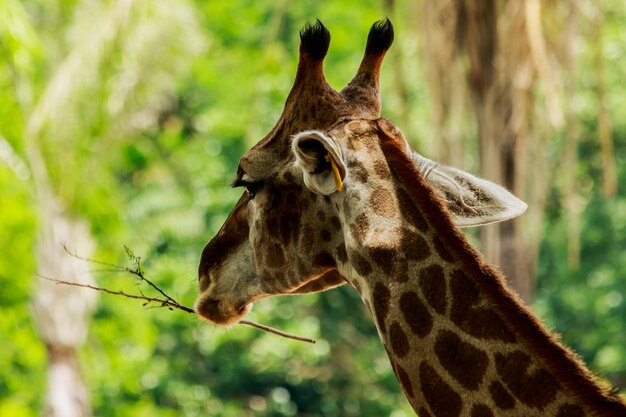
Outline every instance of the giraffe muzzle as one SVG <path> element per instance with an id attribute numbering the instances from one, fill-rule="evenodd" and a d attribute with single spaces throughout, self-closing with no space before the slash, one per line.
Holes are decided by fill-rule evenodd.
<path id="1" fill-rule="evenodd" d="M 218 325 L 226 326 L 235 324 L 252 310 L 253 303 L 231 303 L 225 300 L 207 297 L 203 297 L 197 302 L 196 311 L 200 317 Z"/>

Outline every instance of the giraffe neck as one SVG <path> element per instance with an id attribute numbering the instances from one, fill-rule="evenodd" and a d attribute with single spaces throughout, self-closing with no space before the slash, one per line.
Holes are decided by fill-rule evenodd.
<path id="1" fill-rule="evenodd" d="M 362 297 L 371 312 L 398 379 L 408 400 L 420 416 L 450 417 L 471 416 L 581 416 L 592 415 L 587 408 L 548 367 L 543 356 L 539 354 L 505 320 L 495 304 L 484 295 L 470 277 L 459 268 L 457 262 L 451 261 L 442 266 L 435 264 L 409 269 L 406 282 L 397 282 L 397 276 L 372 277 L 361 284 Z"/>
<path id="2" fill-rule="evenodd" d="M 395 143 L 382 141 L 383 150 L 393 170 L 396 190 L 409 196 L 414 208 L 410 211 L 399 201 L 405 224 L 414 236 L 405 240 L 402 250 L 392 256 L 393 262 L 377 262 L 371 249 L 369 254 L 378 266 L 367 274 L 360 273 L 357 261 L 353 283 L 371 312 L 398 379 L 410 403 L 420 416 L 448 417 L 509 416 L 626 416 L 626 404 L 596 383 L 594 377 L 575 356 L 558 342 L 505 286 L 503 277 L 493 268 L 486 264 L 452 223 L 443 206 L 415 170 L 403 147 Z"/>

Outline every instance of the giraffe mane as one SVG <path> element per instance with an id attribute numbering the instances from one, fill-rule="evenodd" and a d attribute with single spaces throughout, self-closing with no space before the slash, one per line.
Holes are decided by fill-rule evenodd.
<path id="1" fill-rule="evenodd" d="M 486 294 L 507 323 L 514 331 L 541 359 L 548 370 L 598 416 L 605 417 L 618 416 L 626 410 L 626 402 L 618 396 L 612 394 L 609 386 L 600 383 L 586 367 L 575 353 L 560 343 L 557 335 L 550 333 L 533 313 L 523 305 L 518 296 L 507 288 L 503 274 L 486 262 L 482 256 L 467 240 L 460 230 L 454 224 L 452 215 L 443 202 L 418 171 L 407 152 L 406 142 L 399 130 L 384 119 L 377 119 L 381 147 L 390 168 L 397 180 L 401 182 L 424 217 L 437 231 L 444 231 L 438 235 L 448 250 L 458 258 L 466 267 L 467 274 L 481 291 Z"/>

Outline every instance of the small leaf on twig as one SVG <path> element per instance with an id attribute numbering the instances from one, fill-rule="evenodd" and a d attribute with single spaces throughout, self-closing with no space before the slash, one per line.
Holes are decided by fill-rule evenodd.
<path id="1" fill-rule="evenodd" d="M 124 248 L 128 258 L 128 260 L 132 261 L 136 258 L 133 251 L 128 246 L 124 245 Z"/>
<path id="2" fill-rule="evenodd" d="M 109 267 L 116 272 L 126 272 L 138 278 L 140 282 L 145 282 L 165 298 L 151 297 L 145 296 L 141 289 L 139 291 L 141 295 L 129 294 L 122 291 L 116 291 L 101 287 L 71 282 L 39 275 L 42 278 L 56 283 L 61 284 L 92 289 L 114 295 L 122 296 L 127 298 L 144 300 L 143 307 L 150 307 L 150 303 L 160 304 L 153 307 L 166 307 L 171 311 L 178 309 L 189 313 L 196 314 L 195 310 L 180 304 L 174 299 L 168 295 L 159 287 L 150 280 L 146 278 L 141 262 L 141 258 L 136 256 L 130 248 L 125 245 L 124 247 L 129 260 L 135 263 L 135 269 L 129 268 L 81 257 L 75 253 L 70 252 L 64 245 L 65 251 L 70 255 L 83 261 Z M 246 320 L 240 320 L 239 324 L 251 326 L 283 337 L 315 344 L 315 339 L 305 338 L 287 333 L 269 326 Z"/>

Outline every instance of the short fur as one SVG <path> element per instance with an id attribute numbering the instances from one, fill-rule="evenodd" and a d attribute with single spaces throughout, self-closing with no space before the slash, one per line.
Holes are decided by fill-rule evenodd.
<path id="1" fill-rule="evenodd" d="M 245 193 L 218 234 L 205 247 L 199 267 L 200 293 L 197 311 L 200 316 L 219 324 L 231 324 L 245 316 L 252 302 L 267 296 L 323 290 L 343 283 L 343 276 L 360 293 L 375 319 L 400 383 L 420 416 L 433 412 L 437 417 L 491 415 L 514 406 L 516 399 L 539 411 L 557 390 L 560 395 L 551 412 L 561 417 L 586 411 L 599 417 L 626 416 L 626 404 L 601 387 L 579 359 L 548 332 L 505 286 L 503 277 L 471 247 L 456 227 L 443 201 L 426 181 L 429 165 L 421 175 L 408 150 L 407 144 L 398 129 L 380 117 L 379 71 L 386 48 L 392 38 L 393 27 L 383 22 L 374 25 L 363 60 L 353 80 L 339 94 L 327 84 L 323 71 L 323 58 L 328 48 L 329 34 L 320 22 L 304 29 L 296 78 L 282 115 L 272 131 L 240 159 L 237 184 L 260 184 L 251 195 Z M 340 145 L 336 153 L 347 161 L 346 191 L 317 197 L 299 177 L 307 174 L 294 163 L 293 137 L 312 130 L 326 134 Z M 526 353 L 532 353 L 534 364 L 548 375 L 546 389 L 539 391 L 525 385 L 525 391 L 514 390 L 520 368 L 513 359 L 507 377 L 483 382 L 480 399 L 474 398 L 472 390 L 487 368 L 479 345 L 468 343 L 474 335 L 492 336 L 506 343 L 513 343 L 518 364 L 524 365 Z M 457 315 L 467 312 L 463 300 L 480 297 L 496 315 L 497 321 L 471 321 L 469 328 Z M 426 259 L 436 262 L 424 270 L 415 266 L 417 281 L 409 281 L 409 262 L 418 265 Z M 445 277 L 450 283 L 450 317 L 442 317 L 446 310 L 446 288 L 436 286 Z M 425 335 L 438 323 L 440 331 L 424 344 L 420 335 Z M 499 374 L 497 350 L 490 367 Z M 475 367 L 468 369 L 463 358 L 471 359 Z M 398 200 L 396 205 L 393 190 L 400 184 Z M 467 293 L 468 286 L 475 292 L 468 297 L 454 295 Z M 450 383 L 462 386 L 463 398 Z M 436 368 L 442 366 L 449 377 Z M 489 406 L 475 401 L 489 401 Z"/>
<path id="2" fill-rule="evenodd" d="M 482 255 L 470 245 L 458 228 L 454 226 L 450 212 L 433 190 L 418 173 L 409 155 L 406 154 L 405 140 L 401 137 L 396 137 L 386 120 L 382 119 L 377 122 L 380 130 L 381 146 L 390 166 L 398 180 L 403 183 L 408 190 L 413 201 L 420 209 L 430 224 L 438 231 L 438 235 L 448 250 L 466 266 L 465 271 L 483 292 L 487 294 L 499 309 L 507 323 L 517 332 L 544 361 L 547 368 L 586 405 L 600 417 L 609 417 L 626 416 L 626 403 L 619 397 L 611 395 L 609 389 L 600 385 L 596 379 L 575 354 L 561 344 L 556 336 L 547 331 L 534 315 L 522 304 L 516 295 L 506 288 L 504 278 L 499 271 L 484 261 Z"/>

